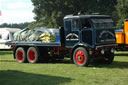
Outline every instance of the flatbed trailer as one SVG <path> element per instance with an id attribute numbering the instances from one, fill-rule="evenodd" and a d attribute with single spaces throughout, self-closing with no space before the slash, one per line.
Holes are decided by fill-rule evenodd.
<path id="1" fill-rule="evenodd" d="M 45 46 L 56 47 L 61 47 L 61 43 L 59 42 L 52 42 L 48 43 L 37 41 L 39 42 L 35 41 L 37 42 L 27 42 L 24 41 L 20 42 L 8 42 L 8 46 L 10 43 L 10 45 L 23 46 L 43 46 L 47 47 Z"/>
<path id="2" fill-rule="evenodd" d="M 113 22 L 111 18 L 111 17 L 104 15 L 83 15 L 71 16 L 72 15 L 64 17 L 64 27 L 59 28 L 60 42 L 53 42 L 47 43 L 39 41 L 31 41 L 33 42 L 27 41 L 20 41 L 8 42 L 7 44 L 12 46 L 13 48 L 14 59 L 15 57 L 17 61 L 17 62 L 22 63 L 26 62 L 26 61 L 30 63 L 35 63 L 39 61 L 47 61 L 51 59 L 63 59 L 64 57 L 68 57 L 78 66 L 88 66 L 88 65 L 92 60 L 97 59 L 102 59 L 102 61 L 109 63 L 109 64 L 113 62 L 114 58 L 114 49 L 116 45 L 115 34 L 115 30 L 112 24 Z"/>

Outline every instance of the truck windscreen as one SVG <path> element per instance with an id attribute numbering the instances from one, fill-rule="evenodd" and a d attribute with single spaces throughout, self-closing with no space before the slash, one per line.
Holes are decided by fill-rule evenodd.
<path id="1" fill-rule="evenodd" d="M 82 28 L 91 28 L 92 27 L 88 19 L 82 18 L 81 19 L 81 23 L 80 21 L 81 27 Z"/>
<path id="2" fill-rule="evenodd" d="M 110 28 L 115 27 L 113 25 L 113 21 L 110 17 L 109 19 L 91 19 L 93 23 L 94 28 Z"/>

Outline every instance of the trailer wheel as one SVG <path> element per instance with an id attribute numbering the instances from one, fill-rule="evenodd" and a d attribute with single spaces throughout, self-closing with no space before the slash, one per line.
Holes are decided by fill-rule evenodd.
<path id="1" fill-rule="evenodd" d="M 25 51 L 23 47 L 18 47 L 16 50 L 15 55 L 17 62 L 21 63 L 25 63 L 27 59 L 26 60 L 26 55 Z"/>
<path id="2" fill-rule="evenodd" d="M 38 49 L 34 47 L 30 47 L 27 52 L 27 59 L 29 63 L 37 63 L 39 59 L 39 54 L 37 50 Z"/>
<path id="3" fill-rule="evenodd" d="M 79 47 L 76 49 L 75 50 L 73 54 L 73 62 L 78 66 L 88 66 L 89 62 L 89 58 L 88 53 L 85 48 L 81 47 Z"/>

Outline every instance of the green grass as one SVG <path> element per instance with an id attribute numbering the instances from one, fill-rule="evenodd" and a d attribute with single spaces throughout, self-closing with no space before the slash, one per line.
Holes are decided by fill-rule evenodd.
<path id="1" fill-rule="evenodd" d="M 17 63 L 15 59 L 13 59 L 11 51 L 0 51 L 0 85 L 127 85 L 128 83 L 128 53 L 126 52 L 116 52 L 115 59 L 112 65 L 100 64 L 92 64 L 88 66 L 90 67 L 78 67 L 67 60 L 68 61 L 55 62 L 32 64 L 27 63 L 21 64 Z"/>

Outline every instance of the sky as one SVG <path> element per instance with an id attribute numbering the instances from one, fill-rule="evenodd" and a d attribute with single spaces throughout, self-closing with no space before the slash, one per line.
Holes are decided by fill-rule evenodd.
<path id="1" fill-rule="evenodd" d="M 31 0 L 0 0 L 0 9 L 1 13 L 0 20 L 0 24 L 5 23 L 10 23 L 8 24 L 15 23 L 21 23 L 34 21 L 33 16 L 34 18 L 34 13 L 32 11 L 34 7 L 33 6 Z"/>

